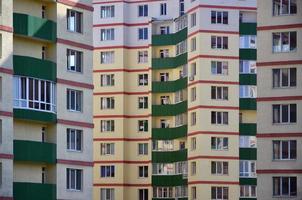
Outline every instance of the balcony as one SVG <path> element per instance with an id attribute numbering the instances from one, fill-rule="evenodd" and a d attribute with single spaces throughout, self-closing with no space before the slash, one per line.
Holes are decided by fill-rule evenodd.
<path id="1" fill-rule="evenodd" d="M 178 186 L 187 185 L 187 179 L 184 179 L 183 175 L 181 174 L 177 175 L 152 175 L 152 186 L 167 186 L 169 187 L 174 186 Z"/>
<path id="2" fill-rule="evenodd" d="M 52 184 L 33 183 L 23 182 L 14 182 L 13 185 L 13 196 L 14 200 L 56 200 L 56 185 Z"/>
<path id="3" fill-rule="evenodd" d="M 257 124 L 255 123 L 240 123 L 239 128 L 240 135 L 252 136 L 256 136 L 257 130 Z"/>
<path id="4" fill-rule="evenodd" d="M 56 123 L 57 119 L 56 114 L 51 112 L 41 111 L 37 110 L 33 110 L 24 108 L 14 108 L 13 111 L 13 115 L 15 119 L 25 120 L 38 122 L 47 123 Z"/>
<path id="5" fill-rule="evenodd" d="M 187 77 L 183 78 L 181 78 L 177 80 L 173 81 L 164 81 L 166 82 L 154 81 L 152 83 L 152 92 L 155 93 L 164 93 L 175 92 L 186 88 L 187 86 Z"/>
<path id="6" fill-rule="evenodd" d="M 178 67 L 184 65 L 188 62 L 188 54 L 186 53 L 179 55 L 175 57 L 157 58 L 153 58 L 152 61 L 152 69 L 169 69 Z"/>
<path id="7" fill-rule="evenodd" d="M 256 110 L 257 108 L 257 103 L 255 98 L 240 98 L 239 104 L 240 110 Z"/>
<path id="8" fill-rule="evenodd" d="M 32 77 L 47 80 L 54 81 L 55 83 L 57 72 L 56 67 L 56 63 L 46 60 L 25 56 L 14 55 L 13 57 L 13 61 L 14 73 L 16 75 Z"/>
<path id="9" fill-rule="evenodd" d="M 187 149 L 182 149 L 184 150 L 172 151 L 153 151 L 152 154 L 152 162 L 155 163 L 170 163 L 182 161 L 186 161 L 187 159 Z"/>
<path id="10" fill-rule="evenodd" d="M 255 49 L 240 49 L 239 52 L 239 56 L 241 60 L 257 60 L 257 50 Z"/>
<path id="11" fill-rule="evenodd" d="M 14 141 L 14 161 L 38 162 L 50 164 L 55 164 L 56 162 L 56 145 L 51 143 L 46 143 L 33 141 L 15 140 Z"/>
<path id="12" fill-rule="evenodd" d="M 188 29 L 186 28 L 178 32 L 172 34 L 154 35 L 152 37 L 152 46 L 162 46 L 171 45 L 175 45 L 180 42 L 186 40 L 187 38 Z"/>
<path id="13" fill-rule="evenodd" d="M 238 180 L 240 180 L 240 185 L 257 185 L 257 178 L 246 178 L 242 177 Z"/>
<path id="14" fill-rule="evenodd" d="M 257 148 L 240 148 L 239 151 L 239 156 L 240 160 L 257 160 Z"/>
<path id="15" fill-rule="evenodd" d="M 257 35 L 257 23 L 240 23 L 239 25 L 239 29 L 240 35 Z"/>
<path id="16" fill-rule="evenodd" d="M 50 20 L 45 19 L 25 14 L 18 13 L 14 13 L 13 16 L 13 21 L 14 33 L 20 35 L 27 37 L 29 37 L 33 39 L 42 40 L 54 43 L 56 42 L 56 23 Z"/>
<path id="17" fill-rule="evenodd" d="M 156 105 L 152 105 L 152 116 L 174 116 L 178 115 L 187 111 L 187 101 L 184 101 L 176 104 L 172 104 Z"/>
<path id="18" fill-rule="evenodd" d="M 188 131 L 187 125 L 184 125 L 182 126 L 170 128 L 153 128 L 152 131 L 152 139 L 159 140 L 171 140 L 179 138 L 186 137 L 187 135 L 187 129 Z"/>
<path id="19" fill-rule="evenodd" d="M 240 73 L 239 78 L 240 85 L 257 85 L 257 75 L 255 74 L 241 74 Z"/>

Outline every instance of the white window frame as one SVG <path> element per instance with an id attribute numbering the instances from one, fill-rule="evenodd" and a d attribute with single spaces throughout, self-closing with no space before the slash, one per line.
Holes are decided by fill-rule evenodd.
<path id="1" fill-rule="evenodd" d="M 272 33 L 272 49 L 273 53 L 280 53 L 289 52 L 293 52 L 297 50 L 298 41 L 297 32 L 295 31 L 292 31 L 288 32 L 276 32 Z M 296 41 L 295 48 L 291 49 L 291 37 L 295 37 L 294 36 L 296 37 Z M 285 34 L 288 34 L 288 44 L 283 44 L 284 42 Z M 279 41 L 275 40 L 275 37 L 279 37 Z M 276 42 L 279 44 L 275 45 L 275 43 Z"/>
<path id="2" fill-rule="evenodd" d="M 138 178 L 148 178 L 149 175 L 148 170 L 148 166 L 138 166 Z M 142 174 L 141 172 L 142 170 Z"/>
<path id="3" fill-rule="evenodd" d="M 115 107 L 115 98 L 113 97 L 101 97 L 100 100 L 101 110 L 112 109 L 116 108 Z"/>
<path id="4" fill-rule="evenodd" d="M 113 120 L 101 120 L 101 132 L 114 132 L 115 128 L 115 121 Z"/>
<path id="5" fill-rule="evenodd" d="M 297 177 L 291 176 L 285 177 L 287 176 L 282 176 L 276 177 L 274 176 L 272 177 L 273 181 L 273 197 L 288 197 L 286 198 L 292 197 L 296 197 L 298 192 L 298 188 Z M 288 181 L 289 185 L 288 183 L 288 189 L 289 193 L 288 195 L 284 194 L 283 195 L 282 187 L 283 189 L 282 185 L 283 179 L 288 179 L 287 183 Z M 291 183 L 290 179 L 296 179 L 296 191 L 295 195 L 291 195 L 290 193 L 291 189 L 291 184 L 289 183 Z M 274 187 L 275 186 L 274 183 L 274 179 L 279 179 L 280 184 L 279 187 L 280 191 L 280 195 L 275 194 Z"/>
<path id="6" fill-rule="evenodd" d="M 297 120 L 298 115 L 297 117 L 298 110 L 297 109 L 297 104 L 273 104 L 272 106 L 273 120 L 273 124 L 293 124 L 297 123 L 298 119 Z M 283 111 L 284 107 L 288 107 L 287 108 L 288 121 L 283 121 L 282 117 L 283 113 Z M 295 121 L 291 121 L 291 108 L 293 105 L 296 109 L 295 110 L 296 115 L 295 117 Z M 276 110 L 277 111 L 280 113 L 275 113 L 275 110 L 274 108 L 278 108 Z"/>
<path id="7" fill-rule="evenodd" d="M 113 51 L 102 51 L 104 52 L 100 52 L 100 64 L 113 64 L 115 61 L 115 52 Z"/>
<path id="8" fill-rule="evenodd" d="M 101 6 L 100 9 L 100 18 L 104 19 L 107 18 L 111 18 L 115 17 L 115 7 L 114 5 L 111 5 L 107 6 Z"/>
<path id="9" fill-rule="evenodd" d="M 297 4 L 296 0 L 287 0 L 288 4 L 288 6 L 287 13 L 282 12 L 286 10 L 284 9 L 283 8 L 283 1 L 284 1 L 286 0 L 281 0 L 280 3 L 280 7 L 278 10 L 278 6 L 276 9 L 275 0 L 273 0 L 273 8 L 272 6 L 273 10 L 272 8 L 273 12 L 273 16 L 282 16 L 293 15 L 297 14 Z M 291 3 L 293 3 L 293 1 L 296 5 L 296 7 L 295 12 L 291 13 Z"/>
<path id="10" fill-rule="evenodd" d="M 240 167 L 239 168 L 239 177 L 248 178 L 253 178 L 257 177 L 256 170 L 256 161 L 244 160 L 240 160 L 239 163 Z M 242 169 L 241 167 L 242 165 Z"/>
<path id="11" fill-rule="evenodd" d="M 82 112 L 83 110 L 83 91 L 76 90 L 68 88 L 67 91 L 67 96 L 66 94 L 67 100 L 67 109 L 68 111 L 77 112 Z M 74 106 L 73 104 L 74 101 Z"/>
<path id="12" fill-rule="evenodd" d="M 115 200 L 115 189 L 113 188 L 101 188 L 100 190 L 101 200 Z"/>
<path id="13" fill-rule="evenodd" d="M 211 174 L 214 175 L 228 175 L 229 173 L 229 163 L 225 161 L 211 161 Z M 213 169 L 213 168 L 215 168 L 214 172 Z"/>
<path id="14" fill-rule="evenodd" d="M 216 86 L 211 86 L 211 99 L 214 100 L 228 100 L 228 87 Z M 214 91 L 214 95 L 213 93 Z"/>
<path id="15" fill-rule="evenodd" d="M 257 148 L 257 140 L 256 136 L 240 136 L 239 139 L 239 147 L 242 148 Z"/>
<path id="16" fill-rule="evenodd" d="M 115 153 L 115 143 L 101 143 L 100 146 L 100 155 L 114 155 Z"/>
<path id="17" fill-rule="evenodd" d="M 101 74 L 100 79 L 101 87 L 105 87 L 114 86 L 115 84 L 115 75 L 113 74 Z"/>
<path id="18" fill-rule="evenodd" d="M 148 120 L 138 120 L 138 131 L 141 132 L 148 132 Z"/>
<path id="19" fill-rule="evenodd" d="M 66 189 L 70 191 L 82 191 L 83 187 L 83 171 L 82 169 L 78 169 L 66 168 L 66 180 L 69 180 L 69 186 L 67 181 L 66 183 Z M 80 183 L 80 188 L 77 188 L 77 186 L 78 182 L 77 184 L 78 177 L 77 179 L 78 174 L 79 173 L 81 177 L 80 178 L 81 182 Z M 73 182 L 75 183 L 72 184 L 72 181 Z M 74 185 L 74 187 L 72 186 L 73 185 Z M 75 175 L 72 175 L 73 174 Z"/>
<path id="20" fill-rule="evenodd" d="M 138 97 L 138 109 L 148 109 L 148 97 L 146 96 L 142 97 Z"/>
<path id="21" fill-rule="evenodd" d="M 227 36 L 211 36 L 211 49 L 214 49 L 225 50 L 229 49 L 229 40 Z M 215 40 L 215 42 L 213 45 L 213 40 Z M 223 45 L 226 43 L 226 46 Z"/>
<path id="22" fill-rule="evenodd" d="M 211 61 L 211 74 L 214 75 L 228 75 L 228 62 L 226 61 Z"/>
<path id="23" fill-rule="evenodd" d="M 142 155 L 143 156 L 148 155 L 148 150 L 149 152 L 148 147 L 148 143 L 139 143 L 138 146 L 138 155 Z"/>
<path id="24" fill-rule="evenodd" d="M 256 49 L 257 47 L 257 36 L 255 35 L 244 35 L 240 36 L 240 48 L 243 49 Z"/>
<path id="25" fill-rule="evenodd" d="M 138 86 L 148 86 L 148 74 L 138 74 Z"/>
<path id="26" fill-rule="evenodd" d="M 240 72 L 238 73 L 243 74 L 256 74 L 257 72 L 257 70 L 256 61 L 248 60 L 240 60 Z"/>
<path id="27" fill-rule="evenodd" d="M 71 32 L 78 33 L 82 33 L 83 31 L 83 13 L 75 10 L 69 9 L 67 9 L 67 30 Z"/>
<path id="28" fill-rule="evenodd" d="M 100 40 L 103 41 L 111 41 L 115 40 L 115 30 L 114 28 L 111 28 L 107 29 L 100 29 Z"/>
<path id="29" fill-rule="evenodd" d="M 228 18 L 229 18 L 228 12 L 226 11 L 217 11 L 213 10 L 212 12 L 211 10 L 211 24 L 222 24 L 227 25 L 229 20 Z M 226 14 L 227 19 L 226 24 L 224 18 L 224 14 Z M 215 15 L 215 23 L 213 20 L 213 15 Z"/>
<path id="30" fill-rule="evenodd" d="M 222 151 L 227 151 L 229 148 L 229 138 L 227 137 L 211 137 L 211 149 L 213 150 L 220 151 L 224 150 Z"/>
<path id="31" fill-rule="evenodd" d="M 229 112 L 217 111 L 211 111 L 211 124 L 214 125 L 229 125 L 229 115 L 228 117 Z M 213 115 L 215 115 L 215 121 L 213 121 Z M 220 118 L 220 122 L 219 120 Z"/>
<path id="32" fill-rule="evenodd" d="M 257 86 L 249 85 L 240 85 L 239 88 L 239 97 L 242 98 L 257 98 Z"/>
<path id="33" fill-rule="evenodd" d="M 161 3 L 160 6 L 160 15 L 162 16 L 167 15 L 167 3 Z"/>
<path id="34" fill-rule="evenodd" d="M 148 51 L 138 51 L 138 63 L 148 63 Z"/>
<path id="35" fill-rule="evenodd" d="M 297 68 L 274 68 L 276 69 L 272 69 L 273 87 L 274 88 L 289 88 L 296 87 L 297 85 Z M 296 83 L 292 84 L 291 83 L 292 79 L 296 80 L 294 82 Z M 283 77 L 286 73 L 287 75 L 287 77 Z M 283 85 L 283 82 L 288 82 L 287 83 Z M 285 80 L 282 79 L 284 78 Z M 287 81 L 286 80 L 287 78 Z"/>
<path id="36" fill-rule="evenodd" d="M 229 188 L 227 187 L 213 187 L 212 185 L 211 190 L 211 196 L 212 198 L 210 199 L 215 200 L 229 200 Z M 225 199 L 224 196 L 225 190 L 227 190 L 226 195 L 227 193 L 227 197 Z M 215 190 L 215 194 L 214 195 L 215 197 L 213 198 L 213 190 Z M 221 194 L 220 193 L 221 191 Z M 221 199 L 220 197 L 221 196 Z"/>
<path id="37" fill-rule="evenodd" d="M 273 140 L 273 158 L 274 161 L 283 160 L 297 160 L 297 141 L 295 140 Z M 279 155 L 277 155 L 278 157 L 275 156 L 275 144 L 277 145 L 278 142 L 279 144 Z M 294 143 L 295 149 L 295 153 L 296 154 L 292 155 L 292 149 L 291 149 L 293 144 L 291 143 Z M 287 157 L 283 157 L 284 148 L 287 152 L 288 156 Z M 287 143 L 287 149 L 285 149 L 284 144 L 285 143 Z"/>
<path id="38" fill-rule="evenodd" d="M 69 49 L 67 49 L 67 69 L 68 71 L 73 72 L 82 73 L 83 71 L 83 52 L 75 50 Z"/>
<path id="39" fill-rule="evenodd" d="M 143 4 L 145 5 L 138 5 L 138 17 L 147 17 L 148 16 L 149 8 L 148 9 L 148 4 Z"/>
<path id="40" fill-rule="evenodd" d="M 145 28 L 138 28 L 138 40 L 148 40 L 148 28 L 144 27 Z"/>
<path id="41" fill-rule="evenodd" d="M 101 165 L 100 168 L 100 177 L 103 178 L 114 178 L 116 175 L 116 171 L 115 173 L 116 166 L 114 165 Z M 104 173 L 106 174 L 102 175 L 102 172 L 103 168 L 105 170 Z"/>
<path id="42" fill-rule="evenodd" d="M 75 129 L 71 128 L 67 128 L 67 151 L 80 152 L 84 151 L 83 150 L 83 130 Z M 80 144 L 78 145 L 77 141 L 80 140 Z"/>
<path id="43" fill-rule="evenodd" d="M 241 185 L 240 188 L 240 198 L 257 198 L 257 186 L 255 185 Z M 252 194 L 254 193 L 254 195 Z M 254 192 L 253 191 L 254 189 Z"/>

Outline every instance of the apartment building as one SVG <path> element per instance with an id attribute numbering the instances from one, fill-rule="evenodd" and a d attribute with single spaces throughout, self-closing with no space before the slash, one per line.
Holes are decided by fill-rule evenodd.
<path id="1" fill-rule="evenodd" d="M 217 199 L 257 199 L 257 178 L 256 174 L 257 146 L 256 138 L 257 124 L 256 113 L 257 79 L 256 71 L 257 9 L 255 0 L 210 0 L 202 1 L 198 0 L 120 1 L 95 0 L 93 21 L 94 47 L 93 75 L 94 81 L 94 199 L 108 200 L 121 199 L 155 200 L 162 199 L 188 199 L 192 200 Z"/>
<path id="2" fill-rule="evenodd" d="M 258 198 L 262 200 L 267 200 L 275 198 L 286 199 L 302 199 L 302 193 L 301 184 L 302 178 L 301 174 L 302 158 L 301 150 L 302 110 L 301 98 L 302 92 L 301 78 L 302 70 L 302 1 L 298 0 L 291 0 L 287 1 L 281 0 L 264 1 L 258 0 L 258 36 L 258 58 L 257 62 L 258 74 L 258 95 L 257 99 L 258 111 L 257 125 L 258 151 L 258 185 L 262 187 L 258 189 Z"/>
<path id="3" fill-rule="evenodd" d="M 92 143 L 93 138 L 92 97 L 93 93 L 92 74 L 92 13 L 93 9 L 91 0 L 82 0 L 78 1 L 68 0 L 16 0 L 12 1 L 0 0 L 0 42 L 1 46 L 0 69 L 0 199 L 30 200 L 79 199 L 92 199 L 93 154 Z"/>

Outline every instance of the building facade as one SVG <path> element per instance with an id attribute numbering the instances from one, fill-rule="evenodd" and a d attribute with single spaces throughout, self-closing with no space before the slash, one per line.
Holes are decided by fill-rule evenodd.
<path id="1" fill-rule="evenodd" d="M 256 168 L 257 153 L 256 131 L 256 96 L 257 88 L 256 65 L 257 15 L 256 1 L 231 0 L 227 1 L 214 0 L 204 1 L 195 0 L 123 1 L 114 1 L 94 0 L 94 48 L 94 126 L 94 199 L 136 199 L 140 200 L 155 199 L 257 199 L 256 188 L 257 183 Z"/>
<path id="2" fill-rule="evenodd" d="M 0 73 L 0 199 L 30 200 L 39 199 L 92 199 L 93 154 L 92 143 L 93 136 L 92 101 L 93 90 L 92 77 L 92 13 L 93 9 L 91 0 L 74 1 L 70 0 L 16 0 L 12 1 L 0 0 L 0 33 L 1 44 Z"/>

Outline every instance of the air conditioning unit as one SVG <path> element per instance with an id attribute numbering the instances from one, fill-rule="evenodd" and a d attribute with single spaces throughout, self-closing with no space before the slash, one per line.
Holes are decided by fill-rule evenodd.
<path id="1" fill-rule="evenodd" d="M 189 79 L 190 81 L 194 81 L 194 76 L 190 76 Z"/>

